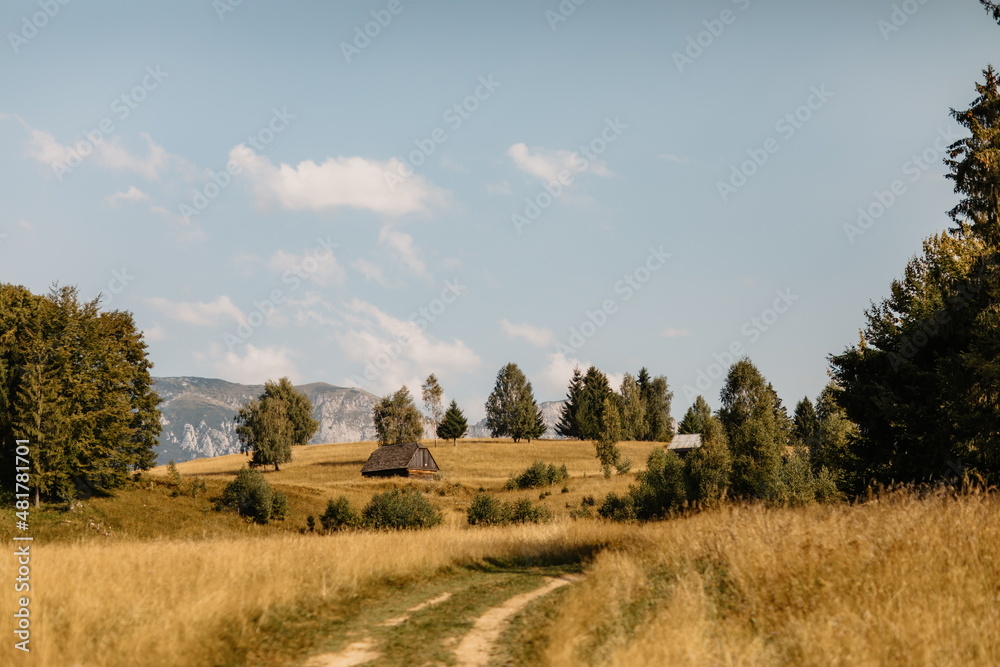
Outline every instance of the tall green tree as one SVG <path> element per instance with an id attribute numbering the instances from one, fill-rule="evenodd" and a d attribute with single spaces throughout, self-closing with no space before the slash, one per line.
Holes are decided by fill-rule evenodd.
<path id="1" fill-rule="evenodd" d="M 812 402 L 808 397 L 803 397 L 796 406 L 794 413 L 793 424 L 793 437 L 798 444 L 808 447 L 812 447 L 819 430 L 819 421 L 816 410 Z"/>
<path id="2" fill-rule="evenodd" d="M 577 416 L 580 406 L 583 377 L 579 367 L 575 367 L 568 388 L 566 401 L 562 407 L 560 419 L 555 428 L 557 434 L 567 438 L 583 439 L 581 435 Z"/>
<path id="3" fill-rule="evenodd" d="M 614 393 L 606 375 L 594 366 L 590 366 L 583 377 L 576 417 L 580 438 L 594 440 L 601 438 L 602 426 L 606 418 L 605 413 L 609 400 L 613 400 Z M 616 437 L 616 442 L 620 437 L 620 432 Z"/>
<path id="4" fill-rule="evenodd" d="M 443 439 L 451 439 L 453 442 L 453 446 L 457 446 L 457 439 L 464 437 L 468 431 L 467 419 L 459 408 L 455 400 L 452 400 L 448 408 L 445 412 L 441 422 L 437 428 L 437 436 Z"/>
<path id="5" fill-rule="evenodd" d="M 422 397 L 425 408 L 432 427 L 436 445 L 437 429 L 441 421 L 444 410 L 442 406 L 443 391 L 435 375 L 431 374 L 426 380 L 422 386 Z"/>
<path id="6" fill-rule="evenodd" d="M 278 382 L 267 381 L 262 395 L 240 408 L 235 419 L 237 423 L 236 431 L 240 441 L 242 451 L 251 455 L 251 467 L 273 465 L 275 470 L 280 470 L 280 464 L 292 461 L 292 446 L 306 445 L 319 428 L 319 422 L 312 418 L 312 405 L 308 398 L 296 390 L 287 377 L 283 377 Z"/>
<path id="7" fill-rule="evenodd" d="M 774 390 L 751 361 L 745 357 L 730 366 L 721 396 L 720 420 L 724 428 L 733 459 L 732 487 L 736 495 L 772 500 L 780 493 L 780 476 L 783 457 L 790 435 L 786 416 L 782 418 L 782 407 Z"/>
<path id="8" fill-rule="evenodd" d="M 149 469 L 155 462 L 153 451 L 160 428 L 157 396 L 153 390 L 145 343 L 129 312 L 100 310 L 99 299 L 81 303 L 77 288 L 53 286 L 48 295 L 38 296 L 19 286 L 0 284 L 0 408 L 0 462 L 13 468 L 16 440 L 30 440 L 33 483 L 37 501 L 42 497 L 61 499 L 120 488 L 135 470 Z M 1 484 L 12 489 L 12 484 L 5 479 Z"/>
<path id="9" fill-rule="evenodd" d="M 665 376 L 658 376 L 647 382 L 643 400 L 646 426 L 646 430 L 643 440 L 655 442 L 669 442 L 674 434 L 671 418 L 671 405 L 673 396 Z"/>
<path id="10" fill-rule="evenodd" d="M 732 459 L 723 425 L 719 419 L 713 415 L 709 406 L 702 396 L 698 396 L 681 421 L 678 428 L 679 433 L 694 433 L 701 434 L 702 446 L 686 454 L 684 462 L 688 499 L 705 507 L 713 507 L 722 502 L 729 487 L 732 470 Z"/>
<path id="11" fill-rule="evenodd" d="M 607 396 L 600 417 L 600 422 L 596 438 L 594 438 L 597 458 L 601 464 L 605 477 L 610 477 L 612 467 L 616 468 L 620 474 L 624 474 L 631 466 L 631 462 L 622 457 L 618 444 L 621 439 L 622 429 L 622 423 L 617 403 L 613 396 Z"/>
<path id="12" fill-rule="evenodd" d="M 621 414 L 622 428 L 621 438 L 623 441 L 640 440 L 645 433 L 645 405 L 636 378 L 630 374 L 626 373 L 621 384 L 619 395 L 619 405 Z"/>
<path id="13" fill-rule="evenodd" d="M 531 384 L 517 365 L 510 362 L 498 372 L 495 386 L 486 403 L 486 412 L 487 426 L 493 437 L 511 437 L 516 443 L 523 439 L 530 441 L 544 434 L 545 425 L 534 397 Z"/>
<path id="14" fill-rule="evenodd" d="M 381 446 L 414 442 L 418 442 L 423 436 L 423 420 L 407 387 L 404 386 L 393 394 L 382 398 L 373 408 L 373 418 L 379 443 Z"/>
<path id="15" fill-rule="evenodd" d="M 948 213 L 955 226 L 924 241 L 922 254 L 909 261 L 901 278 L 892 282 L 889 296 L 866 312 L 866 326 L 857 345 L 830 359 L 834 378 L 844 392 L 837 398 L 859 430 L 853 446 L 857 483 L 924 480 L 975 473 L 991 481 L 1000 481 L 1000 330 L 1000 166 L 1000 91 L 995 70 L 986 68 L 983 82 L 976 85 L 977 97 L 969 108 L 951 114 L 969 135 L 950 145 L 946 162 L 961 201 Z"/>
<path id="16" fill-rule="evenodd" d="M 816 402 L 817 426 L 816 436 L 810 447 L 809 457 L 815 474 L 819 475 L 825 468 L 842 492 L 857 493 L 862 492 L 861 481 L 854 475 L 857 468 L 853 446 L 858 431 L 857 427 L 849 418 L 839 401 L 843 390 L 831 381 L 821 392 Z"/>

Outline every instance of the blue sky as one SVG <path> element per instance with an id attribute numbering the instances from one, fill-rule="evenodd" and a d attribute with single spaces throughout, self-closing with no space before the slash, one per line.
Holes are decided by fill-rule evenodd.
<path id="1" fill-rule="evenodd" d="M 526 372 L 540 401 L 562 398 L 572 366 L 595 364 L 615 379 L 646 366 L 670 381 L 677 418 L 699 392 L 717 406 L 721 369 L 734 353 L 750 355 L 789 406 L 826 384 L 827 355 L 855 342 L 867 304 L 882 297 L 926 236 L 946 227 L 954 199 L 939 149 L 959 136 L 947 112 L 971 103 L 983 67 L 996 60 L 1000 31 L 975 0 L 805 2 L 749 0 L 704 2 L 521 1 L 452 3 L 412 0 L 342 3 L 185 0 L 164 3 L 10 0 L 0 10 L 1 141 L 5 205 L 0 213 L 0 278 L 43 293 L 52 282 L 77 285 L 86 299 L 103 293 L 107 308 L 131 310 L 146 334 L 155 375 L 209 376 L 253 384 L 288 374 L 295 382 L 324 381 L 385 394 L 406 383 L 413 391 L 431 371 L 472 418 L 480 418 L 498 368 L 513 360 Z"/>

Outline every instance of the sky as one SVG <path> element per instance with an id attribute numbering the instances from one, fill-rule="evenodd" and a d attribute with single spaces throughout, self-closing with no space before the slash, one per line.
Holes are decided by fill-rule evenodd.
<path id="1" fill-rule="evenodd" d="M 790 406 L 827 384 L 828 357 L 857 342 L 866 307 L 882 298 L 926 237 L 948 227 L 947 211 L 957 202 L 943 164 L 944 147 L 963 136 L 948 111 L 969 106 L 987 63 L 1000 64 L 1000 29 L 975 0 L 715 1 L 508 0 L 504 2 L 181 0 L 153 3 L 100 0 L 7 0 L 0 8 L 0 180 L 0 279 L 44 294 L 53 283 L 77 286 L 83 299 L 101 298 L 104 309 L 130 310 L 145 335 L 154 375 L 214 377 L 249 384 L 285 376 L 297 383 L 326 382 L 384 395 L 406 384 L 413 393 L 431 372 L 472 419 L 480 418 L 500 367 L 514 361 L 527 374 L 538 401 L 563 399 L 573 367 L 596 365 L 616 383 L 642 367 L 669 379 L 677 419 L 700 393 L 717 407 L 726 367 L 745 353 Z"/>

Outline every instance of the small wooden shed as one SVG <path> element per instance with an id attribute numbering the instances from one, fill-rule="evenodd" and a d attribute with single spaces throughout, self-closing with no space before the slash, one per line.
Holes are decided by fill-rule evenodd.
<path id="1" fill-rule="evenodd" d="M 666 449 L 675 451 L 679 454 L 684 454 L 692 450 L 702 446 L 702 434 L 680 434 L 674 436 Z"/>
<path id="2" fill-rule="evenodd" d="M 366 477 L 408 476 L 421 477 L 431 476 L 438 472 L 439 468 L 431 453 L 425 445 L 415 442 L 392 445 L 387 445 L 380 447 L 373 452 L 362 468 L 361 474 Z"/>

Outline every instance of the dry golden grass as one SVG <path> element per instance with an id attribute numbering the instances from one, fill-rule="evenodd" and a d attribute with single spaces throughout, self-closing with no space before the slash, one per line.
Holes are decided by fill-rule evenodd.
<path id="1" fill-rule="evenodd" d="M 487 558 L 521 559 L 563 555 L 601 545 L 628 532 L 627 528 L 565 523 L 553 525 L 498 529 L 463 530 L 443 528 L 420 532 L 347 534 L 324 537 L 291 535 L 236 539 L 59 543 L 35 547 L 32 568 L 32 654 L 22 655 L 6 639 L 0 646 L 0 665 L 93 665 L 102 667 L 181 666 L 217 664 L 231 660 L 231 647 L 259 630 L 258 621 L 269 612 L 314 597 L 337 601 L 371 593 L 371 587 L 429 578 L 445 568 L 480 563 Z M 0 617 L 10 619 L 14 611 L 12 595 L 0 595 Z M 8 553 L 3 562 L 4 572 L 16 571 Z"/>
<path id="2" fill-rule="evenodd" d="M 1000 504 L 996 496 L 918 499 L 902 494 L 864 505 L 775 510 L 758 507 L 737 507 L 647 527 L 642 533 L 646 541 L 642 548 L 602 552 L 589 570 L 589 579 L 570 593 L 549 633 L 547 658 L 550 665 L 606 664 L 619 665 L 997 665 L 1000 661 Z"/>

